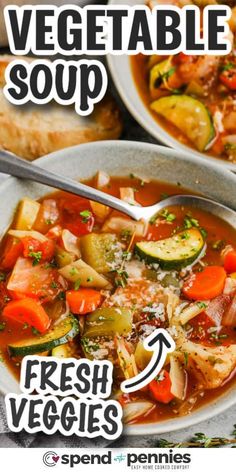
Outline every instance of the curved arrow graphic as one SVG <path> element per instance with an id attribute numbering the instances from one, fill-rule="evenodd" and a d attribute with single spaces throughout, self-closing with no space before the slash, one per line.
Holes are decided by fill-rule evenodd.
<path id="1" fill-rule="evenodd" d="M 143 344 L 145 349 L 149 351 L 154 351 L 153 355 L 151 360 L 144 370 L 134 377 L 130 379 L 123 381 L 121 385 L 121 390 L 125 393 L 130 393 L 138 390 L 150 383 L 158 374 L 161 370 L 165 362 L 167 354 L 175 350 L 175 342 L 167 331 L 163 328 L 159 328 L 154 331 L 146 338 Z"/>

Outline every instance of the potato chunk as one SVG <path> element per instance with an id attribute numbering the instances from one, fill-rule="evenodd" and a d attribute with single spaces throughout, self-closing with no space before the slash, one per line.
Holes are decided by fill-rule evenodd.
<path id="1" fill-rule="evenodd" d="M 236 365 L 236 344 L 225 346 L 221 346 L 213 348 L 208 347 L 189 341 L 185 341 L 181 347 L 181 352 L 186 353 L 188 360 L 187 370 L 192 370 L 197 377 L 206 389 L 216 388 L 222 385 L 222 384 L 232 372 Z"/>

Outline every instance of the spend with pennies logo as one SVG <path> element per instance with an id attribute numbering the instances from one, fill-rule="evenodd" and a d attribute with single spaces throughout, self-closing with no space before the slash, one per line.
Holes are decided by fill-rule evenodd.
<path id="1" fill-rule="evenodd" d="M 52 451 L 47 451 L 43 456 L 43 463 L 48 467 L 54 467 L 57 463 L 60 458 L 60 456 L 58 456 L 56 452 Z"/>

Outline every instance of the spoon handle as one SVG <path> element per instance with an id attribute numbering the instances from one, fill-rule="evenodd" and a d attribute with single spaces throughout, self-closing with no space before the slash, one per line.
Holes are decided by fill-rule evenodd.
<path id="1" fill-rule="evenodd" d="M 69 178 L 48 171 L 34 164 L 28 162 L 11 153 L 0 150 L 0 172 L 20 178 L 27 179 L 72 193 L 111 207 L 122 212 L 135 219 L 138 219 L 134 207 L 123 201 L 117 198 Z"/>

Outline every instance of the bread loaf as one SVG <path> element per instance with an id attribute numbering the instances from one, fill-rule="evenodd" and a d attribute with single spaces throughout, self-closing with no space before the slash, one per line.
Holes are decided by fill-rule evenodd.
<path id="1" fill-rule="evenodd" d="M 10 151 L 28 160 L 32 160 L 49 153 L 57 150 L 82 143 L 99 140 L 111 139 L 115 139 L 119 137 L 122 129 L 121 119 L 119 111 L 114 101 L 111 97 L 106 97 L 103 101 L 96 105 L 94 112 L 89 117 L 82 117 L 76 114 L 72 106 L 61 106 L 55 103 L 39 106 L 29 104 L 22 106 L 14 106 L 7 101 L 3 93 L 3 87 L 5 82 L 4 75 L 7 64 L 16 57 L 12 56 L 2 55 L 0 58 L 0 147 Z"/>

